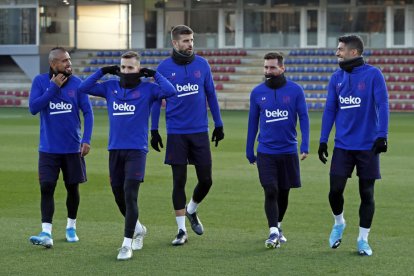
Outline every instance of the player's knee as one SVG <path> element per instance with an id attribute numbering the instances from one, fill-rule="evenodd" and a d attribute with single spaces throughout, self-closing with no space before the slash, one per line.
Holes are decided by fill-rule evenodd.
<path id="1" fill-rule="evenodd" d="M 332 175 L 331 174 L 330 181 L 330 195 L 342 195 L 343 191 L 344 191 L 347 180 L 347 177 Z"/>
<path id="2" fill-rule="evenodd" d="M 329 198 L 334 198 L 341 197 L 343 195 L 343 191 L 342 190 L 334 189 L 330 189 L 329 194 Z"/>
<path id="3" fill-rule="evenodd" d="M 186 181 L 185 181 L 182 179 L 174 179 L 173 184 L 173 189 L 176 190 L 184 190 L 185 188 Z"/>
<path id="4" fill-rule="evenodd" d="M 172 167 L 173 173 L 173 184 L 174 188 L 180 188 L 184 189 L 186 183 L 187 177 L 186 165 L 175 165 Z"/>
<path id="5" fill-rule="evenodd" d="M 125 199 L 126 204 L 135 204 L 135 206 L 137 201 L 138 195 L 138 184 L 137 186 L 135 182 L 134 185 L 129 185 L 128 188 L 126 188 L 124 189 Z"/>
<path id="6" fill-rule="evenodd" d="M 374 196 L 373 189 L 365 189 L 360 191 L 360 197 L 362 202 L 365 203 L 374 203 Z"/>
<path id="7" fill-rule="evenodd" d="M 124 190 L 122 186 L 113 186 L 112 189 L 113 194 L 115 198 L 115 201 L 118 202 L 123 202 L 125 201 L 124 194 Z"/>
<path id="8" fill-rule="evenodd" d="M 40 184 L 41 192 L 42 194 L 46 195 L 53 195 L 55 189 L 56 183 L 48 182 L 41 182 Z"/>
<path id="9" fill-rule="evenodd" d="M 373 203 L 374 201 L 374 186 L 375 180 L 371 179 L 360 179 L 360 190 L 359 188 L 360 194 L 361 202 L 366 203 Z"/>
<path id="10" fill-rule="evenodd" d="M 263 186 L 264 191 L 266 199 L 277 199 L 278 194 L 278 190 L 276 186 L 270 185 L 266 185 L 268 186 Z"/>
<path id="11" fill-rule="evenodd" d="M 78 194 L 79 192 L 79 184 L 77 183 L 73 184 L 65 184 L 66 189 L 68 193 L 68 194 L 75 195 L 73 194 Z"/>

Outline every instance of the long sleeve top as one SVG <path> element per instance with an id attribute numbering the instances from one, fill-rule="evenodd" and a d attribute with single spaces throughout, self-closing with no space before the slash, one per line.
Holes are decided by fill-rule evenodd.
<path id="1" fill-rule="evenodd" d="M 177 91 L 176 96 L 166 99 L 166 122 L 168 134 L 186 134 L 204 132 L 208 132 L 207 102 L 216 127 L 223 126 L 215 88 L 210 67 L 207 61 L 203 58 L 196 55 L 194 60 L 190 63 L 185 65 L 178 65 L 169 57 L 159 64 L 157 70 L 171 82 Z M 161 101 L 157 101 L 153 106 L 151 115 L 152 119 L 152 125 L 151 129 L 158 129 L 158 124 L 160 113 Z"/>
<path id="2" fill-rule="evenodd" d="M 68 79 L 66 84 L 62 87 L 57 86 L 53 81 L 51 83 L 48 72 L 35 77 L 33 81 L 29 98 L 29 106 L 30 112 L 34 115 L 40 112 L 40 127 L 39 152 L 63 154 L 80 152 L 80 147 L 81 143 L 85 143 L 90 144 L 93 125 L 93 114 L 91 104 L 88 96 L 78 92 L 78 87 L 82 80 L 73 75 Z M 83 136 L 81 132 L 81 122 L 79 110 L 83 113 L 84 123 Z"/>
<path id="3" fill-rule="evenodd" d="M 127 149 L 134 149 L 148 152 L 148 124 L 151 107 L 154 101 L 170 97 L 175 95 L 176 91 L 170 82 L 159 73 L 157 72 L 154 77 L 156 83 L 146 82 L 142 82 L 134 88 L 129 89 L 121 87 L 119 80 L 110 80 L 99 83 L 98 81 L 103 75 L 102 70 L 98 70 L 86 79 L 79 88 L 79 92 L 101 97 L 106 99 L 108 112 L 109 124 L 109 133 L 108 150 Z"/>
<path id="4" fill-rule="evenodd" d="M 322 119 L 322 124 L 320 142 L 328 142 L 329 135 L 334 123 L 336 128 L 335 137 L 335 147 L 350 150 L 370 150 L 376 138 L 381 137 L 387 138 L 388 132 L 389 111 L 388 102 L 388 93 L 384 78 L 379 69 L 365 63 L 364 65 L 356 67 L 349 73 L 341 69 L 337 70 L 331 77 L 328 87 L 328 92 L 326 104 Z"/>
<path id="5" fill-rule="evenodd" d="M 297 119 L 299 118 L 302 140 L 300 147 L 300 153 L 309 153 L 309 118 L 303 90 L 300 86 L 293 82 L 288 80 L 286 84 L 280 88 L 276 89 L 269 88 L 265 83 L 261 83 L 252 90 L 250 97 L 250 106 L 248 124 L 248 129 L 246 147 L 246 156 L 254 156 L 254 145 L 257 133 L 259 129 L 257 152 L 272 154 L 286 154 L 297 153 L 297 130 L 296 132 Z"/>

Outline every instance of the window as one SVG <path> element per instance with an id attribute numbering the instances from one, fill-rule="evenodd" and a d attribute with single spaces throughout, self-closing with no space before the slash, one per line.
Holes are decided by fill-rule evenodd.
<path id="1" fill-rule="evenodd" d="M 352 33 L 358 34 L 363 38 L 364 42 L 367 47 L 373 47 L 377 48 L 386 46 L 385 25 L 385 7 L 356 8 L 328 8 L 327 17 L 327 39 L 328 47 L 337 47 L 337 38 L 342 35 Z"/>
<path id="2" fill-rule="evenodd" d="M 36 8 L 12 8 L 8 9 L 0 9 L 0 45 L 9 44 L 22 44 L 26 45 L 31 44 L 36 44 Z"/>
<path id="3" fill-rule="evenodd" d="M 190 14 L 191 27 L 195 33 L 194 38 L 194 42 L 195 48 L 218 48 L 218 10 L 193 10 Z"/>
<path id="4" fill-rule="evenodd" d="M 395 5 L 399 5 L 412 4 L 413 2 L 413 0 L 357 0 L 357 5 Z"/>
<path id="5" fill-rule="evenodd" d="M 394 29 L 393 28 L 394 35 L 394 45 L 404 45 L 405 43 L 405 13 L 404 9 L 395 9 L 394 12 L 394 23 L 393 21 Z"/>
<path id="6" fill-rule="evenodd" d="M 319 6 L 319 0 L 297 0 L 293 1 L 283 0 L 271 0 L 271 5 L 274 6 L 311 6 L 316 7 L 314 6 Z"/>
<path id="7" fill-rule="evenodd" d="M 197 0 L 192 0 L 191 3 L 191 7 L 194 8 L 213 8 L 211 7 L 218 8 L 224 8 L 235 7 L 237 3 L 237 0 L 223 0 L 219 1 L 215 0 L 201 0 L 203 1 Z"/>
<path id="8" fill-rule="evenodd" d="M 244 16 L 244 43 L 246 47 L 262 47 L 266 48 L 273 47 L 299 47 L 299 32 L 300 12 L 292 9 L 284 11 L 276 12 L 261 12 L 250 10 L 246 10 Z"/>

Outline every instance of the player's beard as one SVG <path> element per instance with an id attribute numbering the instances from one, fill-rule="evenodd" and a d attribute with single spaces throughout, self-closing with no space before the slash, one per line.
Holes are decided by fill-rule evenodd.
<path id="1" fill-rule="evenodd" d="M 182 51 L 178 51 L 174 48 L 173 50 L 172 57 L 173 60 L 176 64 L 183 65 L 191 63 L 194 59 L 195 57 L 194 52 L 190 52 L 192 53 L 189 55 Z"/>
<path id="2" fill-rule="evenodd" d="M 52 69 L 50 66 L 49 70 L 49 74 L 50 80 L 53 76 L 53 75 L 57 76 L 58 74 L 62 74 L 66 77 L 68 78 L 72 75 L 72 71 L 71 70 L 67 71 L 66 70 L 62 71 L 59 71 Z"/>
<path id="3" fill-rule="evenodd" d="M 193 49 L 181 49 L 183 50 L 179 50 L 178 52 L 183 55 L 185 56 L 189 56 L 193 55 Z"/>

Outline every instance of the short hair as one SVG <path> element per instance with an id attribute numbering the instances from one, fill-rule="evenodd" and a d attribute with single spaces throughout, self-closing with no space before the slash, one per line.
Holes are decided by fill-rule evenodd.
<path id="1" fill-rule="evenodd" d="M 56 54 L 61 52 L 65 53 L 68 52 L 65 48 L 61 47 L 55 47 L 50 50 L 48 58 L 49 62 L 52 62 L 55 58 L 56 60 Z"/>
<path id="2" fill-rule="evenodd" d="M 345 36 L 341 36 L 338 38 L 338 42 L 341 42 L 345 44 L 348 48 L 357 50 L 359 55 L 362 55 L 364 49 L 364 45 L 363 41 L 361 37 L 357 35 L 343 35 Z"/>
<path id="3" fill-rule="evenodd" d="M 265 53 L 264 59 L 266 60 L 277 59 L 278 61 L 278 65 L 283 66 L 284 64 L 284 58 L 281 52 L 270 52 L 266 54 Z"/>
<path id="4" fill-rule="evenodd" d="M 124 53 L 121 56 L 121 58 L 128 59 L 134 58 L 138 61 L 140 61 L 140 56 L 138 52 L 132 51 L 128 51 Z"/>
<path id="5" fill-rule="evenodd" d="M 180 35 L 189 35 L 194 33 L 192 29 L 189 27 L 185 25 L 178 25 L 174 27 L 173 27 L 171 31 L 171 40 L 178 40 Z"/>

